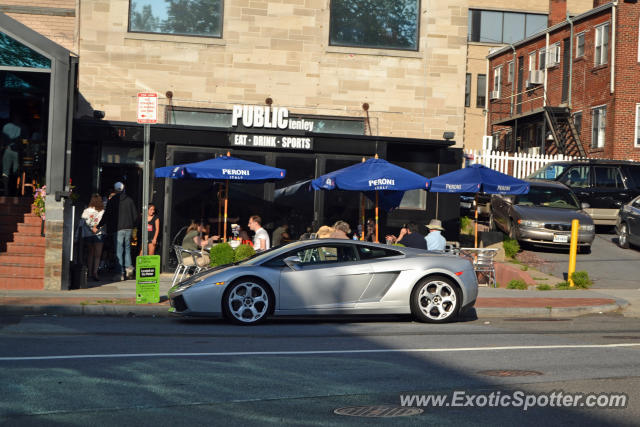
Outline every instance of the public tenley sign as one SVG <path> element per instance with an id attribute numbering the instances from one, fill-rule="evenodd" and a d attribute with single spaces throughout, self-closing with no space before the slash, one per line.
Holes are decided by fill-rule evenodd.
<path id="1" fill-rule="evenodd" d="M 306 132 L 313 132 L 314 121 L 301 118 L 296 119 L 290 118 L 287 108 L 283 107 L 256 106 L 246 105 L 234 105 L 232 115 L 232 127 L 236 128 L 240 125 L 247 129 L 273 129 Z M 231 146 L 270 148 L 289 150 L 313 150 L 313 138 L 304 136 L 280 135 L 268 135 L 237 133 L 231 133 L 228 138 Z"/>

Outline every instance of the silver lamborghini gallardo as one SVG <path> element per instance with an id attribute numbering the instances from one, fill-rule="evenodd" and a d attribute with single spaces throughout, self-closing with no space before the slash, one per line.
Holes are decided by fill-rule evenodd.
<path id="1" fill-rule="evenodd" d="M 172 313 L 187 316 L 222 316 L 238 324 L 257 324 L 272 315 L 359 314 L 412 314 L 419 321 L 437 323 L 452 321 L 463 311 L 474 305 L 477 295 L 477 280 L 471 262 L 458 256 L 409 248 L 340 239 L 321 239 L 294 242 L 259 254 L 240 263 L 209 269 L 175 285 L 169 292 Z"/>

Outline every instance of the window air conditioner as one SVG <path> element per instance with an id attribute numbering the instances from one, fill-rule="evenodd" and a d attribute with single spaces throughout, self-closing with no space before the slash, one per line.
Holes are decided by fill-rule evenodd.
<path id="1" fill-rule="evenodd" d="M 499 99 L 500 97 L 500 92 L 498 91 L 491 91 L 490 94 L 490 99 L 492 100 Z"/>
<path id="2" fill-rule="evenodd" d="M 531 73 L 530 78 L 529 80 L 531 85 L 538 84 L 543 84 L 544 80 L 544 72 L 541 70 L 533 70 Z"/>

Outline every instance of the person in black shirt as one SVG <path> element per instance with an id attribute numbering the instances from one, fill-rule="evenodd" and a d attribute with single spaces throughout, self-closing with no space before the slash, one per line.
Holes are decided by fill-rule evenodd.
<path id="1" fill-rule="evenodd" d="M 416 223 L 410 222 L 402 227 L 398 236 L 398 237 L 391 235 L 386 236 L 387 242 L 396 243 L 401 244 L 406 247 L 410 247 L 420 249 L 427 249 L 425 237 L 419 233 L 418 227 Z"/>

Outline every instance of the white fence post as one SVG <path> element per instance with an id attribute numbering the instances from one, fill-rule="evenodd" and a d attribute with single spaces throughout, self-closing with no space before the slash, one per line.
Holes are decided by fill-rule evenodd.
<path id="1" fill-rule="evenodd" d="M 571 160 L 578 159 L 577 157 L 559 154 L 553 156 L 544 154 L 518 153 L 513 153 L 494 151 L 484 149 L 482 150 L 476 150 L 468 149 L 467 156 L 472 158 L 472 164 L 482 164 L 490 168 L 506 174 L 510 174 L 517 178 L 525 178 L 540 168 L 549 163 L 555 161 Z"/>

